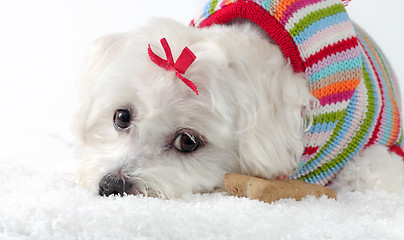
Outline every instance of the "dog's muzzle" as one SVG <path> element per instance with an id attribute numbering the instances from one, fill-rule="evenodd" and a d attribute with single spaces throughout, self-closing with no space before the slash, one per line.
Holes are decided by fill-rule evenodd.
<path id="1" fill-rule="evenodd" d="M 133 184 L 129 182 L 122 178 L 117 178 L 112 176 L 108 174 L 101 179 L 99 183 L 99 195 L 102 196 L 118 195 L 122 196 L 126 194 L 130 194 L 131 193 L 131 189 Z"/>

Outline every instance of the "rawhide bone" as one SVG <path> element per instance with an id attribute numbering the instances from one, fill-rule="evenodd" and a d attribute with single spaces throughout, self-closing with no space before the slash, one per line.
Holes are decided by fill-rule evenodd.
<path id="1" fill-rule="evenodd" d="M 336 199 L 336 192 L 333 190 L 323 186 L 309 183 L 299 180 L 269 180 L 245 175 L 229 173 L 225 175 L 224 181 L 225 187 L 230 194 L 240 197 L 246 197 L 269 203 L 282 199 L 294 198 L 298 201 L 310 195 L 318 198 L 325 195 L 329 198 Z"/>

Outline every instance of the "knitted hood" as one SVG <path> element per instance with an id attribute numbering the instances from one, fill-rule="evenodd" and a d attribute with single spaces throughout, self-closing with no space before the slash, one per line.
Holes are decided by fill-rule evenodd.
<path id="1" fill-rule="evenodd" d="M 311 183 L 327 184 L 346 162 L 350 160 L 359 150 L 369 145 L 377 143 L 389 146 L 397 146 L 402 144 L 401 123 L 399 116 L 399 107 L 397 103 L 398 93 L 394 91 L 395 80 L 389 66 L 382 53 L 365 33 L 351 22 L 341 0 L 210 0 L 190 24 L 196 27 L 207 27 L 213 24 L 223 24 L 235 18 L 243 18 L 248 19 L 257 24 L 278 44 L 285 57 L 290 59 L 291 64 L 296 72 L 305 72 L 308 77 L 308 87 L 311 94 L 317 98 L 320 104 L 313 111 L 314 116 L 313 125 L 304 135 L 305 151 L 293 175 L 287 178 L 298 178 Z"/>

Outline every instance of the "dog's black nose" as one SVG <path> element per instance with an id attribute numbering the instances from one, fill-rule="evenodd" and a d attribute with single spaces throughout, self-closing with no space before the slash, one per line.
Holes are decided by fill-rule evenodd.
<path id="1" fill-rule="evenodd" d="M 132 184 L 128 182 L 121 178 L 117 178 L 113 177 L 110 175 L 106 175 L 100 180 L 99 185 L 99 195 L 102 196 L 118 195 L 123 196 L 125 193 L 129 195 Z"/>

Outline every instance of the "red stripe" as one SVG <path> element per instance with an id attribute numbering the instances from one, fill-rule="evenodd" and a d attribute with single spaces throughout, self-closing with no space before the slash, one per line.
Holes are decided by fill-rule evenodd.
<path id="1" fill-rule="evenodd" d="M 310 147 L 306 147 L 304 151 L 303 155 L 311 155 L 315 153 L 319 149 L 318 145 L 317 147 L 313 147 L 309 146 Z"/>
<path id="2" fill-rule="evenodd" d="M 330 45 L 320 50 L 320 51 L 306 59 L 305 64 L 306 67 L 311 67 L 312 65 L 329 56 L 336 53 L 345 51 L 349 49 L 354 48 L 358 46 L 358 41 L 357 37 L 352 37 L 345 40 L 339 41 L 336 43 L 332 45 Z"/>
<path id="3" fill-rule="evenodd" d="M 382 101 L 381 102 L 381 111 L 379 115 L 378 116 L 376 125 L 371 138 L 370 138 L 368 143 L 364 146 L 366 147 L 371 145 L 375 143 L 375 142 L 378 137 L 377 135 L 380 131 L 381 121 L 384 110 L 384 97 L 383 88 L 380 77 L 372 61 L 371 60 L 370 56 L 365 47 L 361 42 L 359 42 L 361 45 L 366 55 L 370 62 L 377 79 L 379 87 L 381 94 Z"/>
<path id="4" fill-rule="evenodd" d="M 245 18 L 250 20 L 257 24 L 268 33 L 269 36 L 274 39 L 277 44 L 281 49 L 286 58 L 289 58 L 295 72 L 304 72 L 305 68 L 301 57 L 297 47 L 290 35 L 278 21 L 263 8 L 257 4 L 251 1 L 239 1 L 232 4 L 225 6 L 220 10 L 214 13 L 199 25 L 200 28 L 210 26 L 214 24 L 223 24 L 235 18 Z"/>

